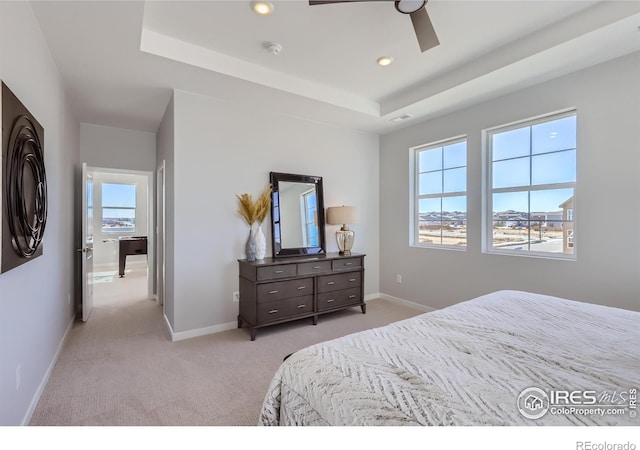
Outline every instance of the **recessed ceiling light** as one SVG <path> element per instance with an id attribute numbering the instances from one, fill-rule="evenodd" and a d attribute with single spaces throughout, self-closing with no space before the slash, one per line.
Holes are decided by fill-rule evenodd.
<path id="1" fill-rule="evenodd" d="M 253 1 L 255 2 L 251 2 L 251 7 L 254 12 L 259 15 L 268 15 L 272 13 L 274 7 L 272 3 L 270 2 L 263 2 Z"/>
<path id="2" fill-rule="evenodd" d="M 388 56 L 382 56 L 377 59 L 377 64 L 384 67 L 384 66 L 388 66 L 393 63 L 393 58 Z"/>

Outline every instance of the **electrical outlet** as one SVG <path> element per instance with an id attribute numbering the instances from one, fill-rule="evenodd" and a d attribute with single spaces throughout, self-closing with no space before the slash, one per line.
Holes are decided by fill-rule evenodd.
<path id="1" fill-rule="evenodd" d="M 16 390 L 20 390 L 20 389 L 22 382 L 22 375 L 21 366 L 19 365 L 16 369 Z"/>
<path id="2" fill-rule="evenodd" d="M 239 302 L 240 296 L 239 292 L 238 291 L 234 291 L 236 292 L 233 292 L 233 301 L 234 303 Z"/>
<path id="3" fill-rule="evenodd" d="M 402 282 L 402 276 L 399 274 L 397 274 L 396 277 L 396 282 L 401 284 Z"/>

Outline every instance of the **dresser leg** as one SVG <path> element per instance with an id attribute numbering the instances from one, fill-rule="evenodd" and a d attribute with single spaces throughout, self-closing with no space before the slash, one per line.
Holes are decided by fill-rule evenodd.
<path id="1" fill-rule="evenodd" d="M 239 315 L 237 319 L 238 323 L 238 328 L 242 328 L 242 319 Z"/>
<path id="2" fill-rule="evenodd" d="M 313 325 L 317 325 L 318 320 L 318 316 L 316 315 L 312 317 L 312 321 Z"/>
<path id="3" fill-rule="evenodd" d="M 361 306 L 362 313 L 365 314 L 366 314 L 366 304 L 363 303 Z"/>
<path id="4" fill-rule="evenodd" d="M 250 331 L 251 341 L 255 341 L 256 337 L 256 329 L 254 328 L 250 328 Z"/>

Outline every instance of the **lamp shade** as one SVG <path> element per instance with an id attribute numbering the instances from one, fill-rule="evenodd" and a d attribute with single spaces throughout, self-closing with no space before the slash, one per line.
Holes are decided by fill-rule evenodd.
<path id="1" fill-rule="evenodd" d="M 354 224 L 359 223 L 359 208 L 352 206 L 342 206 L 340 207 L 329 207 L 327 210 L 327 224 L 333 225 Z"/>

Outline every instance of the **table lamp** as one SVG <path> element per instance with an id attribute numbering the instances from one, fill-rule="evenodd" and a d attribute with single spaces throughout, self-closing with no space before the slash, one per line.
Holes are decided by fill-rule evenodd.
<path id="1" fill-rule="evenodd" d="M 339 250 L 339 254 L 347 256 L 351 255 L 351 249 L 353 245 L 355 237 L 355 233 L 349 229 L 348 224 L 355 224 L 359 223 L 359 211 L 357 207 L 351 206 L 343 206 L 339 207 L 329 207 L 327 210 L 327 223 L 331 225 L 342 225 L 341 229 L 336 232 L 336 239 Z"/>

